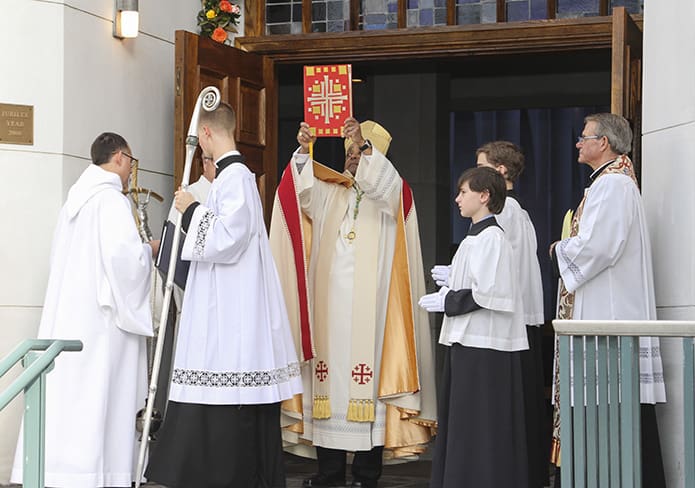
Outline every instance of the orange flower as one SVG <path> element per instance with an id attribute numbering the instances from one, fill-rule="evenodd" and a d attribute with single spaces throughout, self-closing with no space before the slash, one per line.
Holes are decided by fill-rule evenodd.
<path id="1" fill-rule="evenodd" d="M 220 10 L 229 13 L 233 12 L 232 11 L 232 7 L 231 3 L 227 0 L 222 0 L 219 5 Z"/>
<path id="2" fill-rule="evenodd" d="M 223 28 L 219 27 L 217 27 L 213 32 L 211 38 L 216 41 L 220 43 L 223 43 L 227 38 L 227 33 Z"/>

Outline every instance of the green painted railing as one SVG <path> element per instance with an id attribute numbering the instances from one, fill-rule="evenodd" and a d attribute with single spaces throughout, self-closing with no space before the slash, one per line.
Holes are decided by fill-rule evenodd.
<path id="1" fill-rule="evenodd" d="M 693 340 L 695 336 L 695 321 L 594 321 L 554 320 L 553 324 L 560 343 L 560 381 L 561 485 L 576 488 L 642 488 L 639 366 L 639 336 L 682 337 L 684 350 L 684 474 L 686 487 L 695 487 L 695 372 Z"/>
<path id="2" fill-rule="evenodd" d="M 53 367 L 55 358 L 63 351 L 81 351 L 83 347 L 82 342 L 78 340 L 27 340 L 20 344 L 6 357 L 0 363 L 0 378 L 22 359 L 25 370 L 0 395 L 0 411 L 21 392 L 25 392 L 23 487 L 28 488 L 44 488 L 44 460 L 46 375 Z"/>

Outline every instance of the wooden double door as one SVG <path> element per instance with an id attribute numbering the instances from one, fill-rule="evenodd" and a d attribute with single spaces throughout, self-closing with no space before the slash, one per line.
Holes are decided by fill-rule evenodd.
<path id="1" fill-rule="evenodd" d="M 279 65 L 289 65 L 374 62 L 381 64 L 441 60 L 454 61 L 471 57 L 506 57 L 517 54 L 526 55 L 556 53 L 571 57 L 574 53 L 591 51 L 610 55 L 596 59 L 610 59 L 610 66 L 603 67 L 611 72 L 610 103 L 612 112 L 625 116 L 632 124 L 636 136 L 632 155 L 638 167 L 640 154 L 642 46 L 641 18 L 634 19 L 622 8 L 615 8 L 612 16 L 481 25 L 352 32 L 333 34 L 324 33 L 282 36 L 245 37 L 236 40 L 236 47 L 229 47 L 184 31 L 177 31 L 175 53 L 175 184 L 180 183 L 185 157 L 185 137 L 197 95 L 204 86 L 213 85 L 220 89 L 223 100 L 231 104 L 237 112 L 236 141 L 249 166 L 256 175 L 268 223 L 277 181 L 279 160 L 277 144 Z M 194 164 L 191 182 L 200 175 L 200 165 Z"/>

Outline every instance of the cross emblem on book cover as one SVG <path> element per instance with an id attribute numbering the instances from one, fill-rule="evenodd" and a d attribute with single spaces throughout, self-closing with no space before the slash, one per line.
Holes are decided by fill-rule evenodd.
<path id="1" fill-rule="evenodd" d="M 316 137 L 340 137 L 343 123 L 345 119 L 352 116 L 352 87 L 351 64 L 337 65 L 304 66 L 304 99 L 305 115 L 304 119 L 315 131 Z"/>

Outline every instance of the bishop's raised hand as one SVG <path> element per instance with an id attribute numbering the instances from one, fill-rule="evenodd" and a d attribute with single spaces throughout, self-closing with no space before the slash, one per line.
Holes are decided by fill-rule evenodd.
<path id="1" fill-rule="evenodd" d="M 301 122 L 297 135 L 297 140 L 301 148 L 299 152 L 303 154 L 309 153 L 309 145 L 310 143 L 314 144 L 316 140 L 316 136 L 312 135 L 311 127 L 305 122 Z"/>

